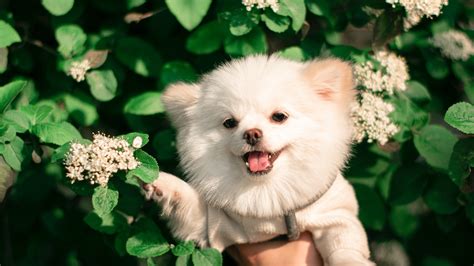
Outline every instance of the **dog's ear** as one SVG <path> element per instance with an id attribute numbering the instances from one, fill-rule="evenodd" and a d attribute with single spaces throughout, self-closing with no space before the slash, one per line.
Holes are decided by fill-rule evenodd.
<path id="1" fill-rule="evenodd" d="M 190 110 L 197 101 L 199 96 L 200 87 L 198 84 L 176 83 L 167 87 L 162 95 L 161 99 L 170 118 L 173 125 L 177 128 L 184 126 L 187 122 Z"/>
<path id="2" fill-rule="evenodd" d="M 354 88 L 354 82 L 352 72 L 352 68 L 350 64 L 341 60 L 332 58 L 317 60 L 307 63 L 307 64 L 304 70 L 304 75 L 308 80 L 316 93 L 326 100 L 335 101 L 344 104 L 350 104 L 355 98 L 356 92 Z"/>

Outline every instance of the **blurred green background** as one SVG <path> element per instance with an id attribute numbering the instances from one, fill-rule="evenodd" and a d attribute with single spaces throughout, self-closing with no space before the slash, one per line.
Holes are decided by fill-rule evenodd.
<path id="1" fill-rule="evenodd" d="M 111 181 L 109 187 L 120 195 L 112 213 L 97 215 L 91 202 L 94 187 L 83 183 L 69 184 L 55 149 L 73 139 L 91 137 L 93 132 L 99 131 L 113 136 L 133 132 L 147 133 L 150 141 L 143 150 L 155 157 L 161 170 L 180 174 L 174 142 L 175 132 L 167 119 L 160 101 L 161 92 L 168 84 L 178 81 L 192 82 L 221 63 L 244 55 L 280 53 L 284 57 L 301 61 L 320 56 L 335 56 L 358 64 L 370 59 L 375 51 L 387 48 L 406 59 L 411 77 L 407 90 L 386 98 L 396 106 L 391 118 L 401 129 L 388 144 L 365 143 L 357 144 L 345 175 L 354 185 L 360 205 L 360 217 L 367 230 L 373 255 L 378 265 L 472 265 L 474 261 L 474 180 L 470 170 L 474 163 L 473 124 L 474 78 L 474 56 L 465 61 L 446 58 L 429 40 L 436 34 L 452 30 L 462 31 L 472 41 L 474 34 L 474 1 L 450 0 L 439 17 L 426 18 L 408 30 L 403 29 L 404 8 L 381 0 L 281 0 L 279 10 L 252 8 L 249 12 L 239 0 L 0 0 L 0 113 L 0 200 L 0 265 L 155 265 L 210 265 L 222 263 L 222 258 L 212 250 L 199 251 L 190 243 L 179 243 L 171 237 L 164 221 L 158 220 L 159 208 L 144 201 L 137 186 L 121 175 Z M 91 67 L 81 82 L 74 80 L 69 73 L 72 64 L 88 59 Z M 444 116 L 449 107 L 461 101 L 468 102 L 461 108 L 452 109 L 456 122 L 445 123 Z M 157 235 L 146 239 L 140 238 L 142 232 Z M 231 263 L 226 256 L 223 263 Z"/>

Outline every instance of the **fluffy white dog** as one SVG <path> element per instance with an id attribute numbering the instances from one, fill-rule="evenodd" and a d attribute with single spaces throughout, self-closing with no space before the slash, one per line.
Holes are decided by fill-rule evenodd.
<path id="1" fill-rule="evenodd" d="M 147 196 L 160 204 L 175 237 L 185 240 L 193 240 L 203 247 L 213 247 L 221 251 L 233 244 L 265 241 L 286 233 L 292 239 L 297 238 L 299 232 L 310 231 L 326 265 L 371 265 L 366 234 L 357 217 L 358 206 L 353 189 L 340 173 L 347 159 L 350 149 L 352 132 L 349 114 L 351 104 L 355 96 L 351 65 L 336 59 L 326 59 L 303 63 L 291 61 L 275 56 L 256 56 L 232 61 L 207 74 L 198 84 L 178 83 L 167 88 L 162 99 L 172 122 L 178 131 L 177 146 L 182 165 L 189 183 L 165 172 L 152 184 L 145 187 Z"/>

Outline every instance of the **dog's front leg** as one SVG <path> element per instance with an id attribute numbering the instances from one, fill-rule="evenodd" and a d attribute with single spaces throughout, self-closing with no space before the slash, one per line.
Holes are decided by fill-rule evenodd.
<path id="1" fill-rule="evenodd" d="M 345 216 L 344 213 L 340 213 L 341 215 L 334 216 L 320 221 L 323 226 L 312 231 L 314 241 L 318 250 L 322 255 L 325 265 L 334 266 L 373 266 L 376 265 L 368 259 L 369 255 L 369 251 L 367 241 L 367 237 L 361 224 L 357 218 L 349 213 Z"/>
<path id="2" fill-rule="evenodd" d="M 188 184 L 177 177 L 167 173 L 160 172 L 160 176 L 153 183 L 144 185 L 144 192 L 147 199 L 151 199 L 161 205 L 163 211 L 162 215 L 166 217 L 169 221 L 169 225 L 172 233 L 176 238 L 183 240 L 190 240 L 194 241 L 200 246 L 207 246 L 206 226 L 207 216 L 207 206 L 196 191 Z"/>

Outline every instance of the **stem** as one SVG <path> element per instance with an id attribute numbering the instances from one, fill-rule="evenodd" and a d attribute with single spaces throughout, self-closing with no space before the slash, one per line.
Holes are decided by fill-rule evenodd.
<path id="1" fill-rule="evenodd" d="M 32 40 L 26 39 L 25 42 L 37 47 L 53 55 L 58 56 L 59 54 L 53 49 L 44 45 L 41 41 L 37 40 Z"/>

